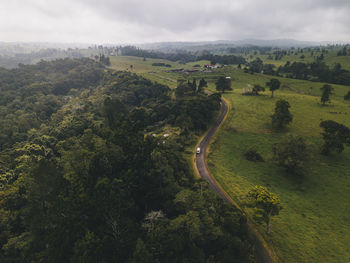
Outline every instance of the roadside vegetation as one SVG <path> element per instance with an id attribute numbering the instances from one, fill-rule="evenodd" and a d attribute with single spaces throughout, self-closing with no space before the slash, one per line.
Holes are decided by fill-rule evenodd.
<path id="1" fill-rule="evenodd" d="M 350 208 L 347 203 L 350 198 L 349 172 L 350 168 L 350 148 L 347 143 L 347 135 L 336 137 L 339 148 L 330 148 L 330 154 L 325 156 L 325 145 L 329 145 L 323 135 L 326 131 L 322 122 L 331 120 L 340 125 L 333 125 L 348 134 L 346 128 L 350 128 L 350 105 L 347 99 L 350 87 L 337 84 L 329 84 L 331 88 L 326 87 L 324 82 L 297 79 L 280 76 L 249 72 L 249 65 L 228 66 L 205 72 L 196 72 L 189 74 L 180 73 L 158 72 L 161 76 L 174 79 L 196 80 L 205 79 L 209 91 L 215 92 L 220 77 L 230 77 L 232 91 L 225 90 L 224 96 L 231 102 L 231 111 L 211 147 L 208 159 L 209 169 L 231 197 L 243 206 L 247 201 L 247 193 L 256 185 L 263 186 L 278 196 L 282 208 L 276 216 L 271 217 L 271 235 L 266 234 L 266 221 L 256 220 L 256 226 L 264 236 L 270 247 L 276 254 L 280 262 L 342 262 L 350 260 L 350 256 L 348 248 L 350 232 L 349 220 Z M 323 51 L 314 51 L 313 56 L 305 50 L 303 59 L 294 54 L 284 56 L 280 59 L 267 59 L 268 55 L 252 55 L 241 53 L 249 62 L 260 56 L 264 63 L 273 62 L 275 66 L 284 66 L 287 60 L 312 63 Z M 276 102 L 281 100 L 286 101 L 290 107 L 282 119 L 283 129 L 275 129 L 271 117 L 275 113 Z M 349 69 L 350 57 L 338 56 L 330 48 L 328 52 L 324 51 L 324 60 L 327 65 L 332 66 L 331 62 L 339 58 L 342 68 Z M 270 84 L 272 79 L 278 80 L 280 85 L 274 92 L 274 98 L 271 98 Z M 255 221 L 255 208 L 245 208 L 246 212 Z"/>

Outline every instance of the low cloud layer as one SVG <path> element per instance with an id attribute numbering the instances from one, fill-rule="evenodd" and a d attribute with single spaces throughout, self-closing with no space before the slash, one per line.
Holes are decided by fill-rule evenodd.
<path id="1" fill-rule="evenodd" d="M 175 0 L 171 1 L 161 0 L 67 0 L 2 0 L 0 12 L 0 41 L 29 41 L 111 43 L 127 43 L 169 41 L 232 40 L 251 38 L 267 39 L 286 38 L 315 41 L 350 41 L 350 1 L 344 0 L 294 0 L 290 1 L 272 0 L 247 0 L 243 1 L 231 0 L 186 0 Z"/>

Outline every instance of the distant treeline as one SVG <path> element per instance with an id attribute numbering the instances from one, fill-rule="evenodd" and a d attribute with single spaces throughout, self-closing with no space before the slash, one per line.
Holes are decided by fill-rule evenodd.
<path id="1" fill-rule="evenodd" d="M 207 60 L 211 61 L 212 65 L 217 63 L 229 65 L 240 64 L 245 64 L 246 60 L 241 56 L 230 55 L 226 55 L 222 56 L 209 54 L 197 55 L 184 51 L 180 51 L 177 53 L 164 53 L 153 51 L 144 50 L 133 46 L 127 46 L 123 47 L 119 47 L 119 50 L 123 56 L 132 56 L 148 58 L 161 59 L 166 59 L 170 61 L 179 61 L 180 63 L 195 62 L 193 61 Z"/>
<path id="2" fill-rule="evenodd" d="M 271 64 L 264 64 L 260 58 L 257 58 L 253 61 L 249 63 L 249 68 L 245 68 L 247 72 L 256 73 L 262 73 L 270 75 L 281 76 L 298 79 L 331 83 L 336 84 L 346 85 L 350 85 L 350 71 L 342 68 L 341 64 L 337 63 L 332 68 L 325 64 L 321 55 L 316 61 L 311 63 L 296 62 L 290 63 L 288 60 L 285 65 L 277 68 Z"/>
<path id="3" fill-rule="evenodd" d="M 207 55 L 203 55 L 198 57 L 197 60 L 208 60 L 212 63 L 210 64 L 218 64 L 216 63 L 227 65 L 232 65 L 245 64 L 246 62 L 246 61 L 242 56 L 228 55 L 222 55 L 224 56 L 208 54 Z"/>
<path id="4" fill-rule="evenodd" d="M 152 63 L 152 66 L 169 67 L 171 67 L 171 65 L 170 64 L 160 63 Z"/>

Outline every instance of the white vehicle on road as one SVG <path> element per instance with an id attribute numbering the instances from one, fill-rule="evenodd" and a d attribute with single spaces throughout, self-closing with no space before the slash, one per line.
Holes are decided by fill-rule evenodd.
<path id="1" fill-rule="evenodd" d="M 197 154 L 200 154 L 201 150 L 199 146 L 196 151 Z"/>

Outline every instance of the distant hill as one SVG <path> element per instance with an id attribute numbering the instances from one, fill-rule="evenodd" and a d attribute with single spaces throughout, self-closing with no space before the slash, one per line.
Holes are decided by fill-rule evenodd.
<path id="1" fill-rule="evenodd" d="M 195 51 L 208 50 L 222 48 L 240 46 L 265 46 L 286 48 L 291 47 L 304 47 L 325 45 L 332 44 L 336 44 L 329 41 L 315 42 L 317 41 L 300 41 L 292 39 L 275 39 L 271 40 L 249 39 L 242 40 L 237 40 L 233 41 L 227 40 L 209 41 L 193 42 L 164 42 L 154 43 L 140 44 L 136 46 L 145 49 L 160 50 L 158 51 L 169 52 L 179 50 Z"/>

